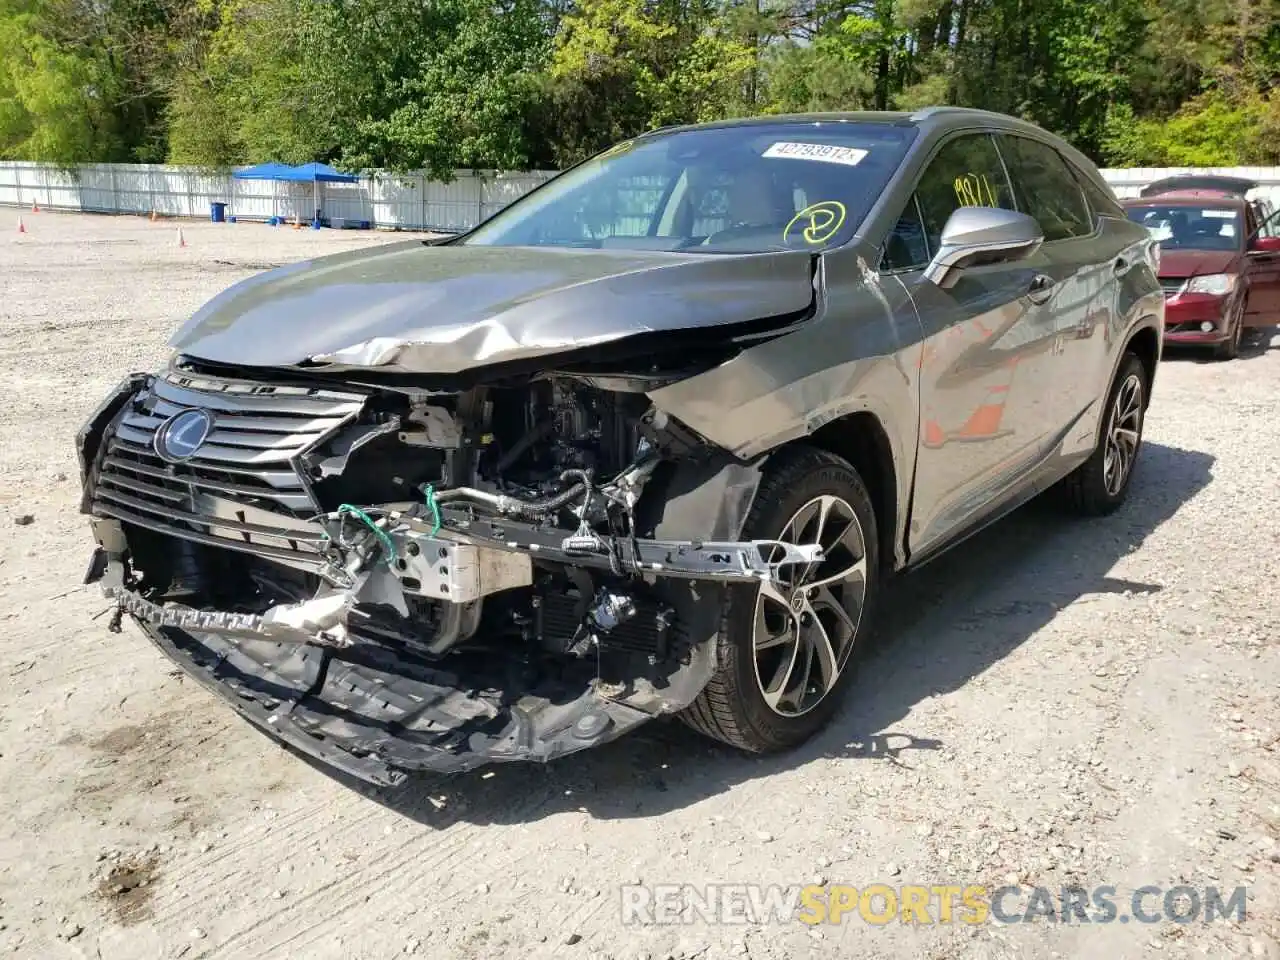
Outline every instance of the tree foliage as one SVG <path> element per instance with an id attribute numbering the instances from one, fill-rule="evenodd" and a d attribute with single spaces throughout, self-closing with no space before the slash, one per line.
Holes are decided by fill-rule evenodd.
<path id="1" fill-rule="evenodd" d="M 427 169 L 441 177 L 460 167 L 505 168 L 571 164 L 610 143 L 657 126 L 752 114 L 817 110 L 910 109 L 933 103 L 963 104 L 1022 116 L 1063 135 L 1104 164 L 1219 165 L 1280 163 L 1280 0 L 93 0 L 0 0 L 0 155 L 70 164 L 95 160 L 168 160 L 221 167 L 243 162 L 325 160 L 348 168 Z"/>

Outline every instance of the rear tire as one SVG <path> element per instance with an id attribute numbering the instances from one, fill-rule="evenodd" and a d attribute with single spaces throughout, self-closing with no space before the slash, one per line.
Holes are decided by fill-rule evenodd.
<path id="1" fill-rule="evenodd" d="M 869 631 L 879 580 L 878 538 L 875 513 L 866 486 L 854 468 L 844 460 L 817 448 L 797 447 L 780 452 L 770 464 L 744 525 L 743 539 L 774 539 L 797 543 L 822 543 L 828 556 L 817 564 L 782 567 L 783 586 L 734 585 L 726 593 L 717 642 L 716 672 L 694 702 L 679 715 L 685 723 L 702 734 L 755 754 L 791 749 L 814 735 L 833 715 L 854 671 L 850 668 Z"/>
<path id="2" fill-rule="evenodd" d="M 1090 458 L 1062 482 L 1068 504 L 1078 513 L 1088 516 L 1098 516 L 1112 513 L 1121 506 L 1126 498 L 1140 449 L 1146 403 L 1147 373 L 1140 359 L 1133 352 L 1126 352 L 1104 405 L 1096 448 Z"/>

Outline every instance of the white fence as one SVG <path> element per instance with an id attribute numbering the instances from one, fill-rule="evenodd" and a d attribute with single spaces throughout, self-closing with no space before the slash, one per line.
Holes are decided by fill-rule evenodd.
<path id="1" fill-rule="evenodd" d="M 209 217 L 211 202 L 227 203 L 227 215 L 250 220 L 265 220 L 273 216 L 310 222 L 318 204 L 325 219 L 341 218 L 377 228 L 457 231 L 470 228 L 553 175 L 549 172 L 456 171 L 452 183 L 434 182 L 421 173 L 402 175 L 379 174 L 364 177 L 357 183 L 289 183 L 261 180 L 236 180 L 228 174 L 213 174 L 192 167 L 140 164 L 92 164 L 66 170 L 37 163 L 0 161 L 0 205 L 29 207 L 34 203 L 53 210 L 188 217 Z"/>
<path id="2" fill-rule="evenodd" d="M 227 203 L 227 214 L 238 219 L 264 220 L 274 216 L 311 221 L 316 208 L 312 184 L 233 179 L 229 174 L 212 174 L 192 167 L 134 164 L 92 164 L 67 170 L 36 163 L 0 161 L 0 205 L 30 207 L 33 203 L 56 210 L 190 217 L 208 217 L 212 201 Z M 456 231 L 470 228 L 553 175 L 554 171 L 508 172 L 458 170 L 452 183 L 433 181 L 421 173 L 397 175 L 379 173 L 362 178 L 357 184 L 319 184 L 318 204 L 326 219 L 340 218 L 376 228 Z M 1120 198 L 1135 196 L 1146 183 L 1178 173 L 1213 173 L 1252 178 L 1260 185 L 1257 193 L 1267 195 L 1280 207 L 1280 167 L 1208 168 L 1104 169 L 1103 175 Z"/>

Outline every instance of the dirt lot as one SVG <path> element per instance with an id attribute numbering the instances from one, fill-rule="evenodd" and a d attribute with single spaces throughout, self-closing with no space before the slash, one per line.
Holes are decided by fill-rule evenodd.
<path id="1" fill-rule="evenodd" d="M 170 328 L 207 297 L 259 268 L 396 236 L 188 223 L 179 249 L 176 224 L 39 213 L 18 236 L 15 210 L 0 210 L 0 374 L 8 401 L 0 410 L 0 684 L 0 949 L 25 957 L 481 958 L 1112 957 L 1280 957 L 1280 511 L 1280 345 L 1256 344 L 1230 365 L 1174 358 L 1162 367 L 1130 505 L 1110 520 L 1081 524 L 1036 504 L 896 588 L 895 609 L 842 714 L 819 741 L 791 756 L 754 761 L 710 745 L 672 724 L 550 766 L 501 767 L 451 780 L 424 779 L 391 794 L 357 791 L 283 752 L 173 670 L 134 628 L 109 635 L 99 592 L 78 586 L 90 545 L 79 507 L 73 436 L 83 416 L 125 372 L 158 363 Z M 1142 885 L 1250 888 L 1246 921 L 877 925 L 853 915 L 841 925 L 761 924 L 622 926 L 619 886 L 634 883 L 750 883 L 1115 885 L 1127 920 L 1129 891 Z"/>

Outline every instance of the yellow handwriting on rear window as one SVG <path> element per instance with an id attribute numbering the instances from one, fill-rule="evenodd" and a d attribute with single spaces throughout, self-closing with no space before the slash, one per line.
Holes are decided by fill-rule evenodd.
<path id="1" fill-rule="evenodd" d="M 955 178 L 953 185 L 958 204 L 963 207 L 973 207 L 984 206 L 995 207 L 999 205 L 991 185 L 986 175 L 969 173 Z"/>

